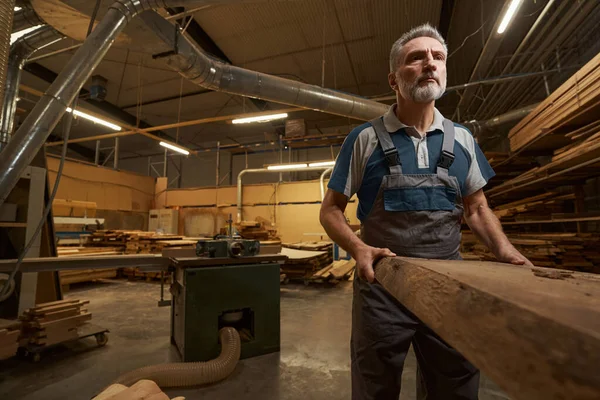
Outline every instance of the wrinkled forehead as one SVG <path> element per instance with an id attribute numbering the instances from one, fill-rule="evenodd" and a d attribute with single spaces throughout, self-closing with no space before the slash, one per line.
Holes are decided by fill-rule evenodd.
<path id="1" fill-rule="evenodd" d="M 419 51 L 425 51 L 430 50 L 432 53 L 437 52 L 447 53 L 443 45 L 437 39 L 430 37 L 419 37 L 409 41 L 403 46 L 401 54 L 402 59 L 407 55 L 412 52 Z"/>

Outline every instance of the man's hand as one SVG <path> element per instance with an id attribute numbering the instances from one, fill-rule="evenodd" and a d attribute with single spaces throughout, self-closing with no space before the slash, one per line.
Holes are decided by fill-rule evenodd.
<path id="1" fill-rule="evenodd" d="M 369 282 L 369 283 L 373 283 L 375 277 L 374 274 L 373 264 L 380 259 L 384 257 L 395 257 L 396 255 L 387 248 L 377 248 L 366 245 L 362 246 L 355 252 L 354 257 L 356 261 L 356 269 L 360 278 Z"/>
<path id="2" fill-rule="evenodd" d="M 498 250 L 496 256 L 499 261 L 516 265 L 520 265 L 533 267 L 534 265 L 513 246 L 511 244 L 510 246 L 506 246 Z"/>

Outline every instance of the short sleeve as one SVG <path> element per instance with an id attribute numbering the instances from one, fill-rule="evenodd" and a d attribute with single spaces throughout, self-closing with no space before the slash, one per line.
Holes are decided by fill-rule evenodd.
<path id="1" fill-rule="evenodd" d="M 470 195 L 483 188 L 495 174 L 494 170 L 493 170 L 479 146 L 473 139 L 473 150 L 471 154 L 471 164 L 465 181 L 466 193 L 462 194 L 466 196 Z"/>
<path id="2" fill-rule="evenodd" d="M 359 190 L 366 165 L 368 141 L 371 135 L 369 131 L 374 131 L 369 123 L 360 126 L 351 131 L 344 141 L 335 163 L 328 186 L 328 188 L 339 193 L 343 194 L 349 199 Z"/>

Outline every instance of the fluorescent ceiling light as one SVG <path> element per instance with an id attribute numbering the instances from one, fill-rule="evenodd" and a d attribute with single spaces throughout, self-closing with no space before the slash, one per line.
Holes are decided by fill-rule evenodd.
<path id="1" fill-rule="evenodd" d="M 309 166 L 305 163 L 301 163 L 297 164 L 289 164 L 271 165 L 266 168 L 269 170 L 290 170 L 303 169 L 308 167 Z"/>
<path id="2" fill-rule="evenodd" d="M 233 125 L 234 124 L 239 124 L 257 122 L 266 122 L 271 121 L 276 119 L 280 119 L 287 118 L 289 114 L 285 113 L 281 113 L 279 114 L 275 114 L 260 116 L 252 117 L 237 119 L 232 120 Z"/>
<path id="3" fill-rule="evenodd" d="M 11 34 L 10 44 L 12 45 L 13 43 L 21 37 L 43 26 L 41 25 L 38 25 L 31 27 Z"/>
<path id="4" fill-rule="evenodd" d="M 333 166 L 335 165 L 335 161 L 323 161 L 325 162 L 321 162 L 309 163 L 309 167 L 320 167 Z"/>
<path id="5" fill-rule="evenodd" d="M 73 112 L 74 115 L 88 120 L 93 122 L 107 127 L 117 131 L 121 131 L 123 129 L 119 126 L 108 122 L 96 117 L 77 110 L 74 111 L 69 107 L 65 110 L 70 113 Z"/>
<path id="6" fill-rule="evenodd" d="M 183 148 L 178 147 L 168 143 L 161 141 L 159 144 L 162 146 L 166 148 L 185 155 L 189 155 L 190 153 L 189 151 Z"/>
<path id="7" fill-rule="evenodd" d="M 507 10 L 498 28 L 497 33 L 500 34 L 504 33 L 504 32 L 511 21 L 514 17 L 519 6 L 522 0 L 512 0 L 512 1 Z"/>

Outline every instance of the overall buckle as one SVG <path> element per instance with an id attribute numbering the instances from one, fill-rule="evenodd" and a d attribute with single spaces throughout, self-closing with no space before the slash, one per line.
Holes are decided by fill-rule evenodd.
<path id="1" fill-rule="evenodd" d="M 384 154 L 389 166 L 401 165 L 399 158 L 398 150 L 395 148 L 392 148 L 384 150 Z"/>
<path id="2" fill-rule="evenodd" d="M 443 150 L 438 163 L 438 166 L 447 169 L 451 168 L 450 167 L 453 163 L 455 158 L 454 154 L 445 150 Z"/>

